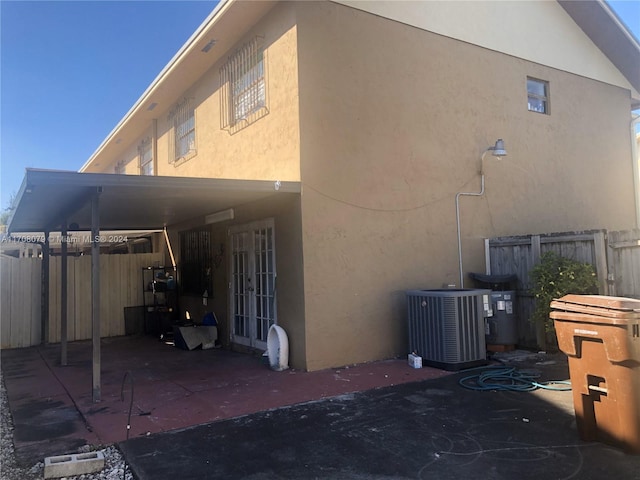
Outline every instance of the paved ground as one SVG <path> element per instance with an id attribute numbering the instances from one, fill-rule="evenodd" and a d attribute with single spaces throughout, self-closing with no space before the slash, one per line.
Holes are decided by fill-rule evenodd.
<path id="1" fill-rule="evenodd" d="M 632 456 L 602 444 L 582 442 L 576 430 L 571 392 L 540 390 L 533 392 L 475 391 L 462 388 L 457 381 L 470 373 L 464 372 L 441 378 L 377 389 L 269 411 L 171 432 L 133 439 L 119 444 L 136 477 L 142 480 L 231 478 L 236 479 L 474 479 L 568 479 L 599 480 L 605 478 L 628 480 L 640 480 L 640 455 Z M 568 379 L 566 362 L 534 364 L 546 379 Z"/>
<path id="2" fill-rule="evenodd" d="M 17 461 L 24 466 L 30 466 L 48 456 L 61 455 L 75 452 L 80 446 L 109 444 L 125 440 L 127 436 L 127 420 L 131 404 L 131 438 L 172 430 L 353 392 L 442 376 L 449 373 L 436 369 L 411 369 L 405 360 L 390 360 L 315 372 L 304 372 L 292 369 L 282 372 L 271 371 L 258 357 L 224 350 L 203 350 L 185 351 L 169 346 L 150 337 L 121 337 L 102 340 L 102 400 L 98 404 L 92 401 L 91 342 L 74 342 L 69 344 L 69 366 L 61 367 L 59 357 L 59 345 L 54 345 L 1 351 L 2 369 L 15 428 L 14 439 Z"/>
<path id="3" fill-rule="evenodd" d="M 59 366 L 57 346 L 2 351 L 2 368 L 15 426 L 14 438 L 19 459 L 28 466 L 48 456 L 74 452 L 79 445 L 117 442 L 139 480 L 227 478 L 234 479 L 459 479 L 463 478 L 536 480 L 593 479 L 640 480 L 640 455 L 632 456 L 602 444 L 582 442 L 577 434 L 571 392 L 538 390 L 534 392 L 474 391 L 462 388 L 457 381 L 470 372 L 452 374 L 437 369 L 410 369 L 404 359 L 310 373 L 296 371 L 272 372 L 256 358 L 224 351 L 182 351 L 143 337 L 103 340 L 103 400 L 98 404 L 91 402 L 91 343 L 81 342 L 70 345 L 70 366 Z M 539 369 L 545 379 L 568 379 L 566 359 L 561 355 L 503 359 L 518 367 Z M 135 378 L 130 439 L 125 441 L 131 385 L 125 385 L 125 400 L 120 397 L 125 371 Z"/>

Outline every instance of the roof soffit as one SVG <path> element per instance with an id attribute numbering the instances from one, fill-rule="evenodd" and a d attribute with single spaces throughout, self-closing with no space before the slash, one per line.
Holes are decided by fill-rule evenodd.
<path id="1" fill-rule="evenodd" d="M 620 71 L 634 88 L 637 94 L 640 90 L 640 43 L 605 2 L 600 0 L 557 0 L 561 6 L 593 42 L 610 60 Z"/>
<path id="2" fill-rule="evenodd" d="M 62 222 L 77 223 L 80 230 L 91 230 L 91 198 L 98 193 L 101 229 L 112 230 L 152 230 L 190 220 L 199 219 L 204 222 L 204 216 L 223 210 L 258 201 L 277 195 L 300 194 L 300 182 L 279 182 L 251 180 L 243 180 L 103 174 L 28 169 L 16 200 L 16 207 L 8 223 L 8 231 L 13 232 L 45 232 L 59 229 Z"/>

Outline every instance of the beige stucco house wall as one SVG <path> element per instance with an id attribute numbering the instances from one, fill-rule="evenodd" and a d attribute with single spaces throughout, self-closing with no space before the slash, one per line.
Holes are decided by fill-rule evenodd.
<path id="1" fill-rule="evenodd" d="M 521 59 L 336 4 L 324 3 L 298 6 L 300 65 L 301 169 L 304 192 L 302 198 L 308 367 L 313 369 L 401 354 L 406 343 L 404 324 L 404 289 L 435 288 L 458 282 L 454 199 L 457 192 L 480 191 L 479 163 L 482 151 L 498 138 L 505 138 L 509 155 L 500 161 L 485 158 L 486 194 L 481 198 L 462 198 L 461 219 L 466 271 L 484 271 L 483 237 L 596 228 L 626 228 L 634 222 L 634 205 L 628 134 L 629 92 L 622 88 Z M 527 111 L 526 77 L 548 80 L 551 92 L 551 115 Z"/>
<path id="2" fill-rule="evenodd" d="M 278 279 L 278 322 L 289 334 L 292 366 L 310 370 L 406 355 L 404 290 L 416 288 L 437 288 L 458 282 L 455 210 L 455 193 L 480 191 L 480 157 L 499 137 L 505 140 L 508 156 L 501 161 L 485 156 L 486 192 L 482 197 L 461 199 L 461 222 L 465 271 L 482 271 L 484 263 L 483 237 L 601 228 L 620 229 L 633 227 L 636 218 L 629 124 L 631 97 L 638 94 L 556 2 L 525 2 L 520 12 L 507 2 L 503 11 L 505 30 L 493 39 L 477 15 L 492 16 L 495 5 L 490 2 L 464 3 L 469 10 L 443 2 L 278 2 L 250 27 L 229 35 L 219 57 L 198 78 L 173 94 L 173 102 L 187 96 L 196 103 L 197 154 L 178 166 L 168 163 L 170 102 L 141 115 L 138 127 L 123 127 L 82 170 L 113 172 L 117 161 L 126 164 L 125 173 L 136 174 L 138 144 L 150 135 L 156 141 L 156 175 L 301 181 L 303 193 L 293 199 L 237 206 L 233 221 L 207 226 L 198 218 L 168 226 L 172 243 L 177 244 L 180 230 L 210 228 L 216 244 L 228 242 L 228 227 L 270 217 L 275 220 Z M 256 36 L 263 37 L 267 70 L 267 115 L 233 133 L 220 128 L 220 67 L 237 47 Z M 549 115 L 527 110 L 527 76 L 549 82 Z M 213 307 L 229 332 L 228 269 L 216 270 Z M 550 39 L 566 34 L 566 50 L 551 42 L 530 42 L 540 30 L 526 18 L 547 18 Z M 183 305 L 200 315 L 199 299 L 184 299 Z M 190 54 L 206 63 L 206 55 L 196 49 Z M 527 41 L 509 41 L 516 34 Z"/>
<path id="3" fill-rule="evenodd" d="M 271 179 L 284 181 L 299 180 L 299 132 L 297 90 L 297 35 L 293 8 L 284 3 L 275 7 L 250 30 L 245 32 L 237 32 L 228 52 L 210 66 L 197 81 L 174 93 L 175 100 L 153 108 L 147 116 L 146 125 L 142 133 L 125 140 L 127 129 L 120 136 L 119 149 L 105 156 L 104 162 L 97 158 L 86 166 L 83 171 L 113 173 L 118 164 L 124 165 L 126 174 L 139 174 L 139 156 L 138 147 L 143 140 L 150 138 L 156 141 L 155 171 L 157 175 L 241 179 Z M 267 71 L 267 109 L 270 113 L 261 118 L 248 128 L 243 128 L 232 134 L 221 128 L 220 95 L 220 69 L 234 51 L 255 37 L 260 37 L 265 49 Z M 184 98 L 189 98 L 194 104 L 198 153 L 186 162 L 175 164 L 169 162 L 170 137 L 173 131 L 171 126 L 170 113 L 173 107 Z M 207 62 L 206 52 L 199 52 L 201 62 Z"/>

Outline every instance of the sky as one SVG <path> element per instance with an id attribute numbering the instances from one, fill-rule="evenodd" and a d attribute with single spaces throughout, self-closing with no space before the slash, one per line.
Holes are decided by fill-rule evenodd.
<path id="1" fill-rule="evenodd" d="M 185 0 L 98 1 L 80 0 L 62 1 L 0 0 L 0 210 L 9 207 L 11 197 L 19 191 L 26 167 L 74 170 L 80 169 L 155 78 L 215 7 L 216 0 L 189 1 Z M 608 2 L 636 37 L 640 39 L 640 0 L 624 0 Z"/>
<path id="2" fill-rule="evenodd" d="M 217 1 L 16 1 L 0 0 L 0 164 L 1 210 L 9 206 L 11 196 L 19 191 L 26 167 L 79 170 L 162 70 L 216 6 Z"/>

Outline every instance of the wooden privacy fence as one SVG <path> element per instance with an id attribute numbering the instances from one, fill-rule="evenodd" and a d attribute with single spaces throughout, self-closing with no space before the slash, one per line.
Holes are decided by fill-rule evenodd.
<path id="1" fill-rule="evenodd" d="M 42 258 L 19 258 L 3 257 L 1 266 L 2 272 L 1 283 L 1 348 L 13 348 L 37 345 L 41 339 L 41 278 Z M 160 253 L 140 254 L 100 255 L 100 276 L 101 296 L 100 313 L 102 337 L 125 335 L 124 308 L 143 305 L 142 267 L 163 263 L 164 256 Z M 68 341 L 91 339 L 91 256 L 68 257 L 67 311 Z M 51 256 L 50 261 L 49 284 L 49 320 L 47 340 L 52 343 L 60 342 L 61 324 L 61 293 L 60 274 L 62 258 L 58 256 Z"/>
<path id="2" fill-rule="evenodd" d="M 600 294 L 636 298 L 640 298 L 640 230 L 610 231 L 600 230 L 493 238 L 485 240 L 485 254 L 487 273 L 496 274 L 516 274 L 518 278 L 516 316 L 518 324 L 519 344 L 523 346 L 536 347 L 543 346 L 530 319 L 535 306 L 535 301 L 531 293 L 530 271 L 540 260 L 542 254 L 552 251 L 564 257 L 593 265 L 597 275 Z"/>
<path id="3" fill-rule="evenodd" d="M 17 258 L 0 254 L 0 348 L 26 347 L 41 343 L 41 258 Z"/>
<path id="4" fill-rule="evenodd" d="M 634 298 L 640 298 L 640 230 L 631 230 L 625 231 L 608 232 L 607 262 L 608 269 L 609 295 Z"/>

